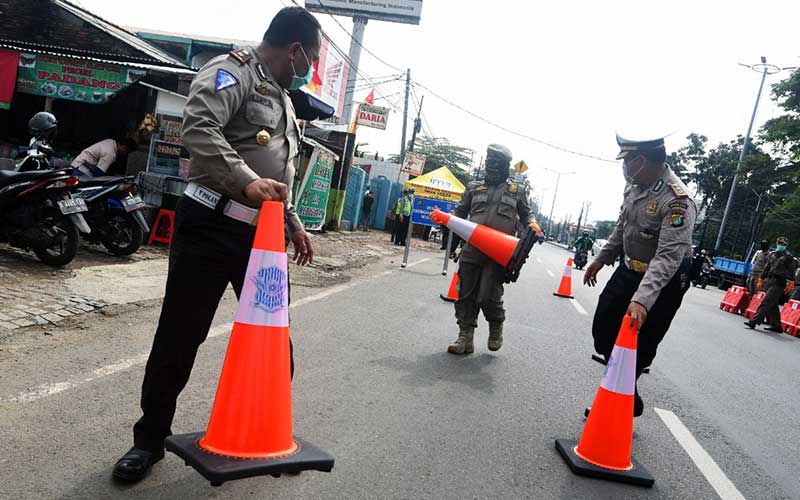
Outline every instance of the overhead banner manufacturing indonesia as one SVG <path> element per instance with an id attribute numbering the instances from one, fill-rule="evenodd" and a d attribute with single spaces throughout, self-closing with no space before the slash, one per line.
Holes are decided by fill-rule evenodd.
<path id="1" fill-rule="evenodd" d="M 361 16 L 369 19 L 418 25 L 420 22 L 422 6 L 422 0 L 305 0 L 305 8 L 312 12 L 348 17 Z"/>
<path id="2" fill-rule="evenodd" d="M 321 229 L 324 224 L 334 166 L 336 158 L 333 153 L 320 147 L 316 147 L 311 155 L 299 193 L 296 210 L 299 217 L 306 229 L 315 230 Z"/>

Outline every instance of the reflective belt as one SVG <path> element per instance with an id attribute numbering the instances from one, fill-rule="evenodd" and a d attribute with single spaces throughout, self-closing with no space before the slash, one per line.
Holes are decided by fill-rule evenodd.
<path id="1" fill-rule="evenodd" d="M 212 209 L 216 209 L 223 197 L 221 194 L 208 188 L 196 183 L 189 183 L 184 193 L 188 197 Z M 228 200 L 222 212 L 225 215 L 235 220 L 249 224 L 253 224 L 258 219 L 258 210 L 232 200 Z"/>
<path id="2" fill-rule="evenodd" d="M 627 254 L 624 258 L 624 264 L 628 269 L 637 273 L 644 274 L 647 270 L 650 264 L 628 257 Z"/>

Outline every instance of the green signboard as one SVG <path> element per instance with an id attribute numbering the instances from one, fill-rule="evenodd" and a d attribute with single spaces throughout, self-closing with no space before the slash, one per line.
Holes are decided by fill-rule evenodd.
<path id="1" fill-rule="evenodd" d="M 131 69 L 118 65 L 40 54 L 20 53 L 16 91 L 55 98 L 97 104 L 107 103 L 111 96 L 135 82 L 146 74 L 145 70 Z"/>
<path id="2" fill-rule="evenodd" d="M 332 152 L 317 146 L 311 155 L 299 194 L 296 209 L 298 215 L 306 228 L 312 230 L 319 230 L 324 225 L 327 205 L 335 161 L 335 156 Z"/>

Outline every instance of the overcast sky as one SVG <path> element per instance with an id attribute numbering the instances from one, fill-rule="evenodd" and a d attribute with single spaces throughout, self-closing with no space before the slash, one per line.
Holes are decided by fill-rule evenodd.
<path id="1" fill-rule="evenodd" d="M 759 84 L 759 75 L 736 63 L 756 63 L 762 54 L 779 66 L 800 66 L 797 32 L 800 2 L 765 0 L 760 2 L 681 0 L 666 2 L 617 1 L 531 2 L 516 0 L 470 1 L 424 0 L 420 26 L 369 21 L 363 45 L 392 65 L 411 69 L 412 79 L 481 116 L 525 134 L 570 149 L 612 160 L 616 156 L 615 130 L 641 134 L 676 131 L 667 143 L 670 152 L 683 144 L 685 135 L 694 130 L 709 137 L 712 142 L 725 141 L 745 132 Z M 419 89 L 418 96 L 426 95 L 423 108 L 431 133 L 476 150 L 476 163 L 490 141 L 508 145 L 516 158 L 528 162 L 534 192 L 549 212 L 556 178 L 554 171 L 579 173 L 562 177 L 555 209 L 556 217 L 571 215 L 575 221 L 582 200 L 592 200 L 590 220 L 616 219 L 624 184 L 619 165 L 566 154 L 506 133 L 473 118 Z M 79 0 L 83 6 L 116 23 L 160 30 L 259 41 L 272 17 L 289 0 L 138 0 L 134 2 L 111 2 L 107 0 Z M 392 113 L 386 132 L 360 128 L 358 140 L 384 155 L 399 152 L 402 114 Z M 374 78 L 398 73 L 362 51 L 361 71 Z M 347 52 L 350 38 L 328 15 L 317 15 L 327 33 Z M 757 119 L 757 125 L 780 113 L 766 92 Z M 403 91 L 400 81 L 378 87 L 386 96 Z M 353 28 L 350 18 L 337 18 L 348 32 Z M 402 95 L 389 97 L 402 110 Z M 356 93 L 356 99 L 364 99 L 369 89 Z M 789 73 L 770 77 L 772 84 Z"/>

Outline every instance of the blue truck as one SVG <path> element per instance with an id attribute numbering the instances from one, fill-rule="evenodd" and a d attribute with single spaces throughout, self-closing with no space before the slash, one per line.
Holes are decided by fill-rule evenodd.
<path id="1" fill-rule="evenodd" d="M 726 290 L 732 285 L 746 286 L 746 282 L 751 270 L 752 266 L 749 262 L 736 260 L 723 257 L 715 257 L 714 264 L 717 276 L 717 285 L 719 289 Z"/>

